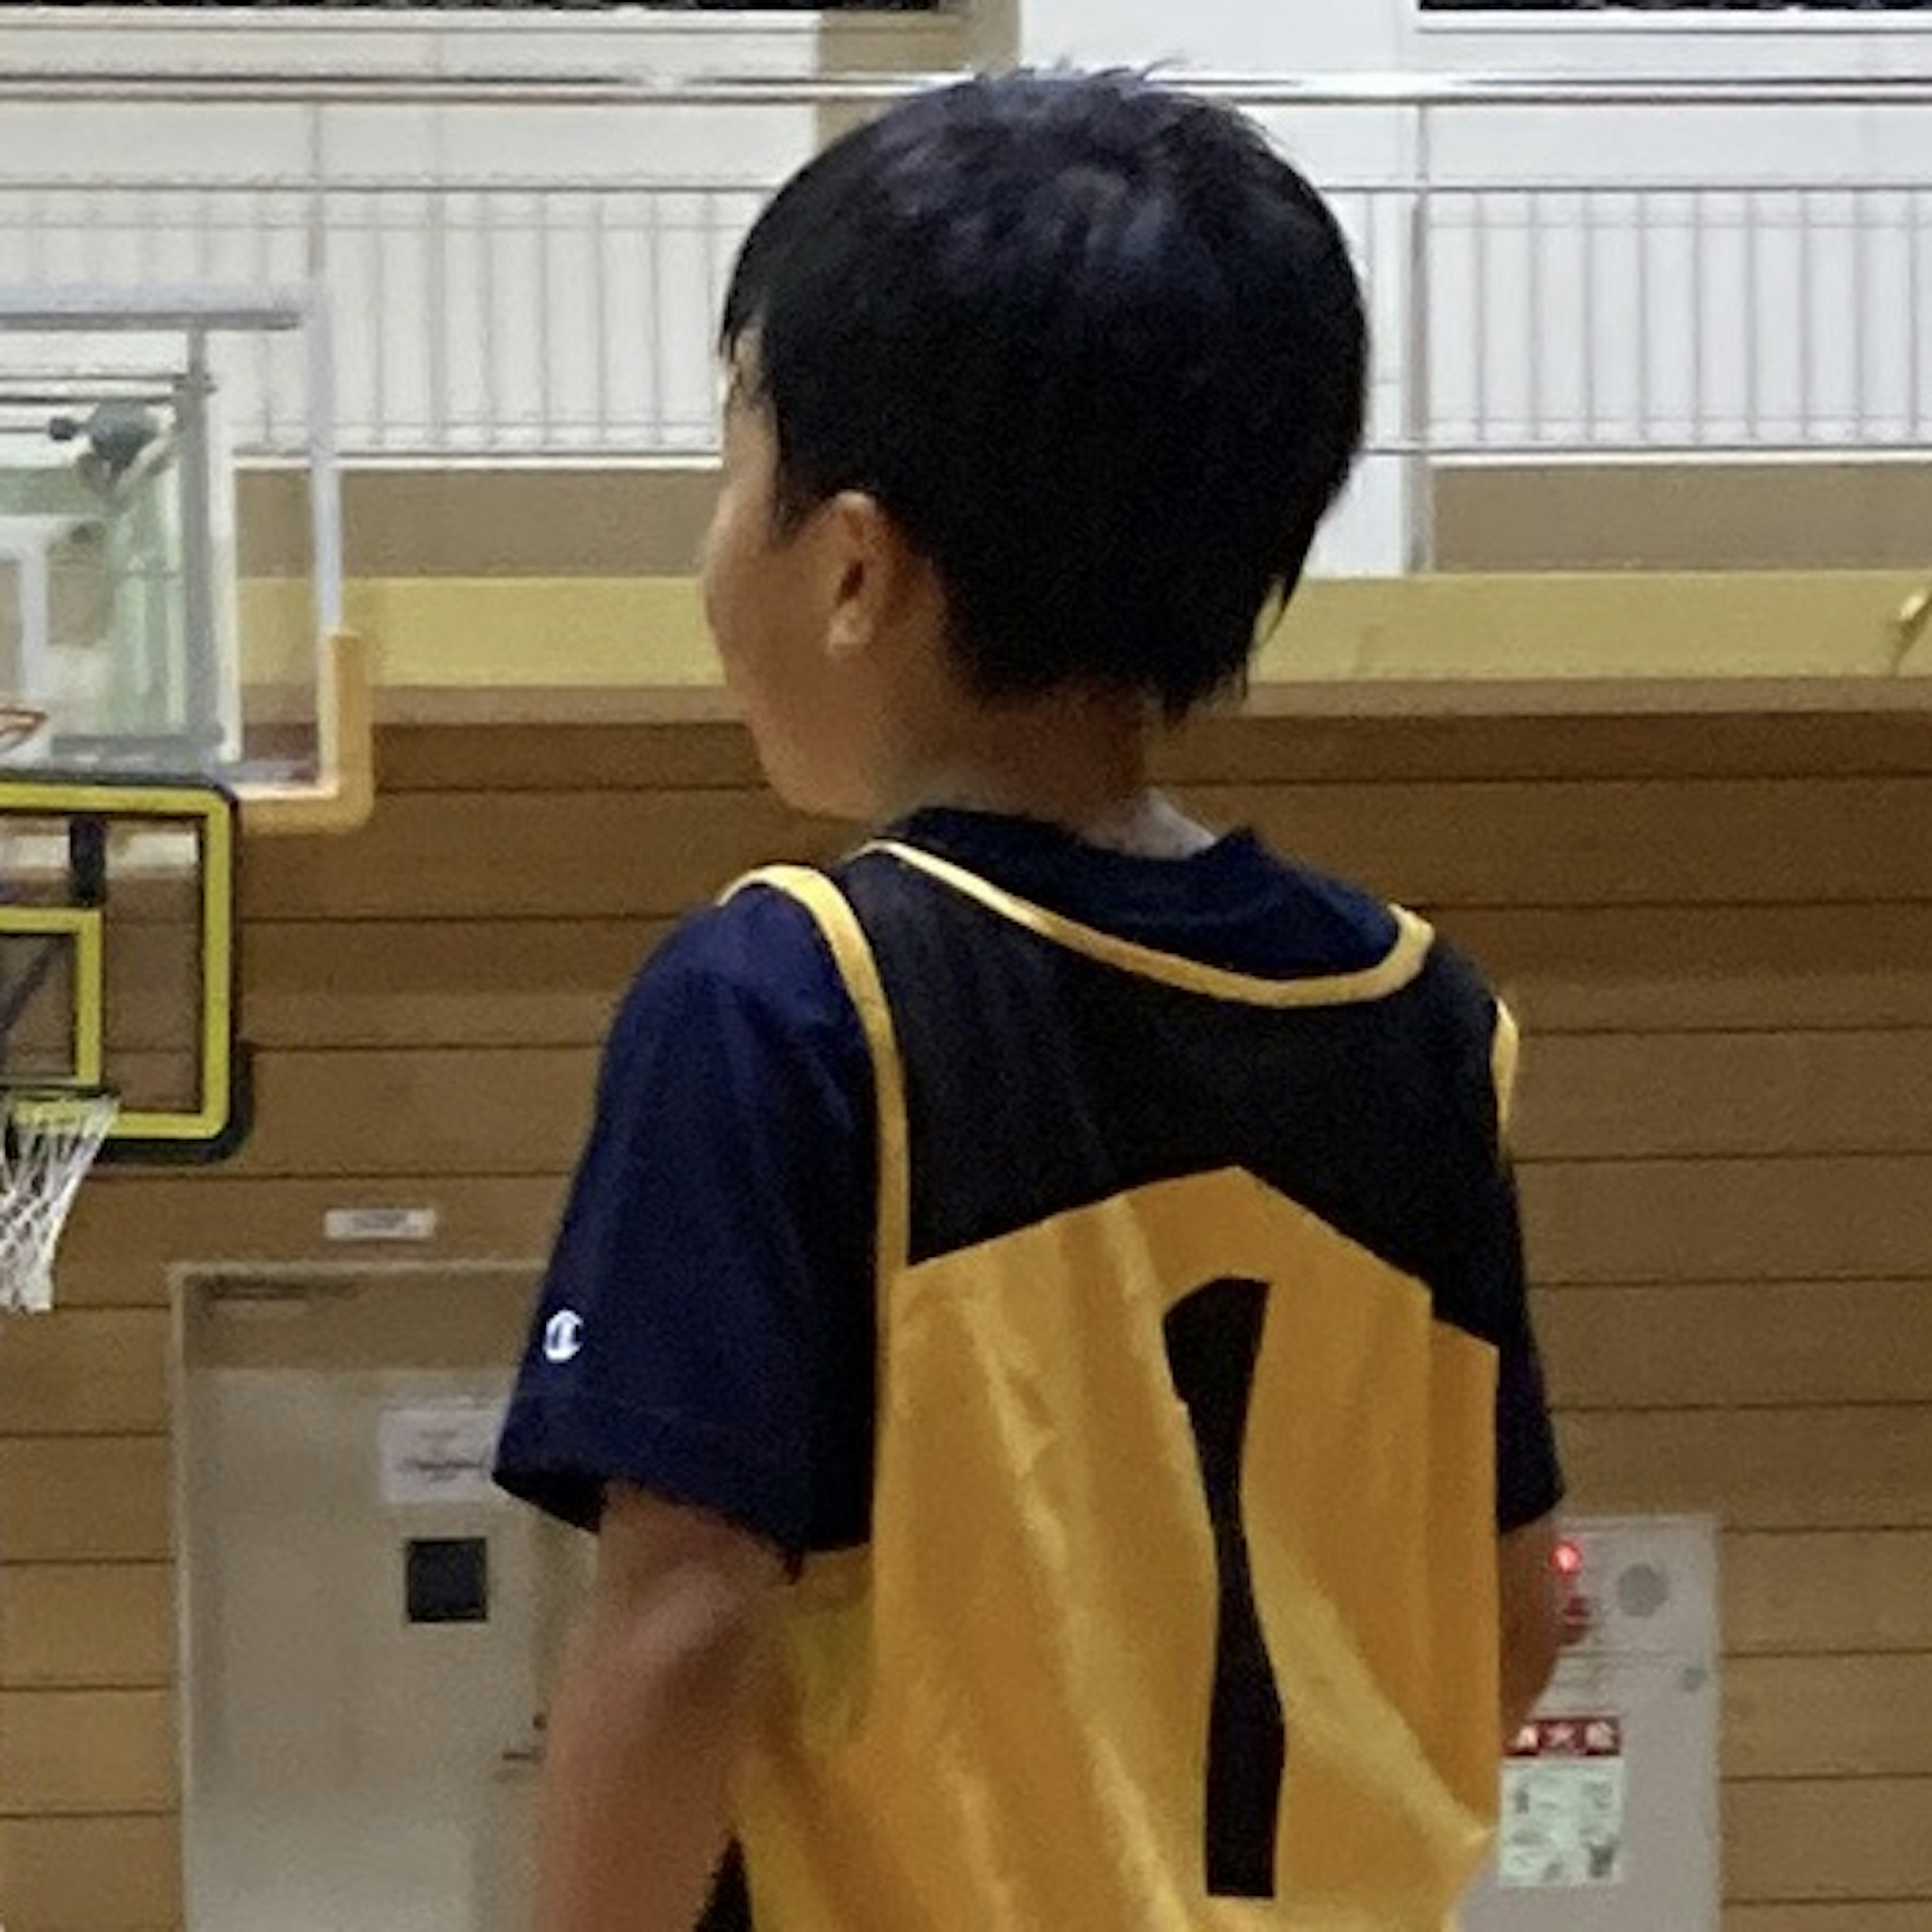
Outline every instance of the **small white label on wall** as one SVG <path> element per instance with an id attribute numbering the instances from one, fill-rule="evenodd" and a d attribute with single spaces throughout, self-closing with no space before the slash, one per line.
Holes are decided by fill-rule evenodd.
<path id="1" fill-rule="evenodd" d="M 382 1501 L 386 1506 L 471 1505 L 499 1498 L 490 1479 L 496 1444 L 506 1407 L 501 1401 L 453 1400 L 388 1408 L 380 1417 L 378 1444 Z"/>
<path id="2" fill-rule="evenodd" d="M 324 1230 L 326 1240 L 333 1244 L 379 1243 L 428 1243 L 436 1238 L 440 1217 L 434 1208 L 371 1207 L 334 1209 L 326 1211 Z"/>

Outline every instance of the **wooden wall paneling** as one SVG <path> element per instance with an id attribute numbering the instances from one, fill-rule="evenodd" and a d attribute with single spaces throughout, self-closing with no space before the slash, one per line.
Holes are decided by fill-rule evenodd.
<path id="1" fill-rule="evenodd" d="M 1920 1281 L 1698 1283 L 1694 1281 L 1634 1286 L 1570 1287 L 1540 1294 L 1535 1313 L 1554 1400 L 1569 1408 L 1632 1408 L 1932 1402 L 1932 1349 L 1925 1335 L 1932 1302 L 1932 1275 Z"/>
<path id="2" fill-rule="evenodd" d="M 56 1816 L 0 1820 L 0 1885 L 4 1883 L 8 1920 L 26 1932 L 170 1932 L 179 1924 L 182 1883 L 178 1826 L 173 1816 L 158 1814 L 96 1818 Z"/>
<path id="3" fill-rule="evenodd" d="M 1350 717 L 1315 712 L 1299 694 L 1261 692 L 1244 716 L 1203 718 L 1163 750 L 1160 766 L 1167 782 L 1184 784 L 1340 783 L 1416 779 L 1442 783 L 1515 779 L 1696 782 L 1718 778 L 1923 775 L 1932 772 L 1932 753 L 1921 718 L 1905 712 L 1889 715 L 1760 711 L 1710 714 L 1508 711 L 1451 717 L 1417 711 Z"/>
<path id="4" fill-rule="evenodd" d="M 0 1438 L 0 1524 L 4 1524 L 4 1557 L 9 1563 L 122 1559 L 157 1562 L 172 1558 L 171 1450 L 166 1436 L 148 1436 L 121 1438 Z"/>
<path id="5" fill-rule="evenodd" d="M 1350 718 L 1283 709 L 1271 693 L 1243 714 L 1204 718 L 1162 749 L 1157 763 L 1164 782 L 1186 786 L 1424 780 L 1702 778 L 1808 774 L 1841 778 L 1932 773 L 1932 751 L 1918 716 L 1826 712 L 1696 716 L 1540 714 L 1446 717 L 1414 714 Z M 378 774 L 383 790 L 754 788 L 761 782 L 751 737 L 740 724 L 722 721 L 464 723 L 386 723 L 378 733 Z"/>
<path id="6" fill-rule="evenodd" d="M 590 1122 L 596 1056 L 588 1046 L 560 1049 L 452 1048 L 260 1053 L 255 1064 L 257 1126 L 223 1183 L 277 1175 L 300 1178 L 320 1174 L 412 1176 L 552 1174 L 573 1166 Z"/>
<path id="7" fill-rule="evenodd" d="M 174 1697 L 166 1689 L 0 1691 L 0 1815 L 173 1813 L 179 1801 Z"/>
<path id="8" fill-rule="evenodd" d="M 104 1022 L 109 1052 L 170 1052 L 192 1036 L 198 1008 L 200 979 L 199 930 L 185 916 L 131 920 L 124 925 L 110 913 L 104 929 Z M 67 1018 L 64 1001 L 59 1017 Z"/>
<path id="9" fill-rule="evenodd" d="M 602 1042 L 623 990 L 669 930 L 668 921 L 584 919 L 563 922 L 501 920 L 338 923 L 297 920 L 259 923 L 249 932 L 242 1030 L 259 1048 L 590 1046 Z"/>
<path id="10" fill-rule="evenodd" d="M 1572 1508 L 1588 1514 L 1714 1512 L 1736 1529 L 1932 1528 L 1932 1405 L 1902 1405 L 1847 1408 L 1582 1412 L 1562 1415 L 1560 1434 L 1573 1484 Z"/>
<path id="11" fill-rule="evenodd" d="M 169 1562 L 67 1564 L 44 1562 L 0 1564 L 0 1685 L 10 1689 L 157 1687 L 171 1682 L 175 1672 L 174 1570 Z"/>
<path id="12" fill-rule="evenodd" d="M 0 1428 L 16 1435 L 162 1432 L 168 1427 L 170 1324 L 161 1312 L 102 1312 L 58 1308 L 42 1318 L 0 1322 L 0 1388 L 5 1390 Z"/>
<path id="13" fill-rule="evenodd" d="M 1812 1532 L 1733 1533 L 1725 1538 L 1720 1564 L 1726 1643 L 1734 1654 L 1870 1654 L 1892 1650 L 1932 1653 L 1932 1532 L 1827 1530 Z"/>
<path id="14" fill-rule="evenodd" d="M 830 860 L 852 844 L 850 830 L 800 819 L 762 792 L 405 794 L 380 800 L 369 828 L 352 841 L 280 841 L 272 863 L 244 866 L 242 894 L 248 918 L 548 918 L 674 916 L 710 902 L 742 872 L 775 856 Z"/>
<path id="15" fill-rule="evenodd" d="M 1748 1154 L 1775 1160 L 1794 1154 L 1932 1152 L 1932 1034 L 1894 1030 L 1814 1034 L 1787 1029 L 1775 1032 L 1713 1034 L 1596 1034 L 1544 1037 L 1524 1060 L 1516 1138 L 1525 1159 L 1716 1158 Z"/>
<path id="16" fill-rule="evenodd" d="M 1867 1900 L 1850 1904 L 1802 1903 L 1726 1906 L 1722 1916 L 1722 1932 L 1932 1932 L 1932 1906 L 1912 1901 Z"/>
<path id="17" fill-rule="evenodd" d="M 1842 1778 L 1826 1780 L 1796 1778 L 1733 1781 L 1725 1793 L 1726 1856 L 1729 1894 L 1736 1901 L 1932 1900 L 1932 1832 L 1925 1827 L 1932 1814 L 1932 1779 Z"/>
<path id="18" fill-rule="evenodd" d="M 1723 1763 L 1730 1778 L 1908 1777 L 1932 1780 L 1932 1732 L 1924 1720 L 1932 1705 L 1932 1652 L 1891 1654 L 1731 1658 L 1724 1664 Z"/>
<path id="19" fill-rule="evenodd" d="M 763 782 L 749 731 L 736 723 L 698 722 L 657 724 L 551 723 L 542 725 L 388 724 L 378 729 L 376 771 L 380 789 L 386 796 L 427 791 L 554 792 L 561 790 L 758 790 Z"/>
<path id="20" fill-rule="evenodd" d="M 620 993 L 670 928 L 667 919 L 585 919 L 566 922 L 505 919 L 434 922 L 290 920 L 257 922 L 246 932 L 240 1032 L 259 1047 L 592 1044 L 602 1038 Z M 195 977 L 180 937 L 170 928 L 122 928 L 113 947 L 118 974 L 109 987 L 106 1031 L 110 1054 L 157 1056 L 178 1052 L 197 1011 Z"/>
<path id="21" fill-rule="evenodd" d="M 1536 1277 L 1544 1283 L 1922 1278 L 1932 1252 L 1932 1157 L 1922 1154 L 1853 1157 L 1790 1155 L 1774 1161 L 1750 1159 L 1524 1162 L 1520 1177 L 1531 1256 Z"/>
<path id="22" fill-rule="evenodd" d="M 1448 935 L 1478 959 L 1509 995 L 1538 1050 L 1546 1035 L 1576 1031 L 1627 1033 L 1932 1028 L 1932 904 L 1893 904 L 1448 909 L 1439 915 Z"/>
<path id="23" fill-rule="evenodd" d="M 1195 796 L 1209 817 L 1222 824 L 1250 824 L 1307 862 L 1358 874 L 1381 890 L 1413 902 L 1442 906 L 1693 905 L 1925 900 L 1932 897 L 1932 841 L 1898 836 L 1898 827 L 1932 822 L 1932 779 L 1718 779 L 1683 783 L 1555 781 L 1200 788 Z"/>

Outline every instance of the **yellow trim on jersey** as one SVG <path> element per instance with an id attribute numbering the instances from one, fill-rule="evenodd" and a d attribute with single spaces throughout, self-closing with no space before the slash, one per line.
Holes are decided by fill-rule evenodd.
<path id="1" fill-rule="evenodd" d="M 1064 916 L 1007 892 L 972 872 L 921 849 L 897 841 L 880 840 L 867 844 L 863 852 L 886 854 L 959 891 L 996 914 L 1040 935 L 1116 969 L 1208 997 L 1270 1008 L 1318 1007 L 1370 1002 L 1390 996 L 1413 982 L 1422 969 L 1436 936 L 1429 922 L 1402 907 L 1392 908 L 1399 933 L 1388 955 L 1375 966 L 1358 972 L 1297 980 L 1275 980 L 1216 968 L 1127 940 Z"/>
<path id="2" fill-rule="evenodd" d="M 889 1004 L 872 948 L 855 913 L 838 888 L 826 875 L 805 866 L 775 866 L 754 872 L 736 883 L 725 896 L 728 898 L 752 886 L 764 886 L 780 891 L 802 904 L 820 928 L 861 1022 L 873 1064 L 878 1119 L 879 1169 L 877 1276 L 881 1289 L 904 1268 L 910 1255 L 910 1174 L 904 1070 Z M 879 1306 L 882 1330 L 886 1310 L 883 1296 Z"/>

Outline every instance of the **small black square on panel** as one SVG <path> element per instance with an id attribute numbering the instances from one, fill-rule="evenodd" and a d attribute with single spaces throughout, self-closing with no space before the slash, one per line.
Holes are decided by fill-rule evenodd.
<path id="1" fill-rule="evenodd" d="M 488 1615 L 488 1574 L 487 1542 L 483 1538 L 410 1538 L 405 1546 L 406 1616 L 411 1624 L 483 1622 Z"/>

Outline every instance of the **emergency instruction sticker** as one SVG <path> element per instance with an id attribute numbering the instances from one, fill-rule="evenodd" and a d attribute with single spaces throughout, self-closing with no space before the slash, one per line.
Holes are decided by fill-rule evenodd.
<path id="1" fill-rule="evenodd" d="M 1564 1717 L 1534 1720 L 1518 1735 L 1504 1762 L 1498 1851 L 1498 1882 L 1503 1890 L 1570 1889 L 1616 1885 L 1624 1880 L 1627 1774 L 1622 1720 L 1612 1717 Z"/>
<path id="2" fill-rule="evenodd" d="M 388 1408 L 380 1416 L 377 1444 L 381 1492 L 383 1504 L 392 1508 L 436 1504 L 471 1505 L 500 1500 L 490 1481 L 495 1446 L 507 1406 L 500 1400 L 451 1399 Z"/>

